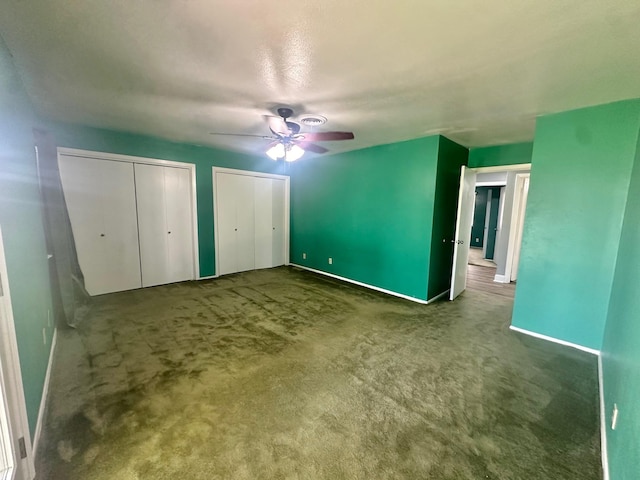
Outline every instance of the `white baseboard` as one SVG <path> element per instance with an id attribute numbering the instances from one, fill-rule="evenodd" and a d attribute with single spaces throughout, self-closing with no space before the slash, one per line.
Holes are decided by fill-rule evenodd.
<path id="1" fill-rule="evenodd" d="M 48 363 L 45 376 L 42 395 L 39 408 L 35 432 L 32 444 L 33 446 L 33 458 L 35 459 L 43 426 L 44 418 L 46 410 L 50 380 L 54 358 L 55 349 L 57 344 L 57 327 L 53 333 Z"/>
<path id="2" fill-rule="evenodd" d="M 448 289 L 443 292 L 427 300 L 426 304 L 429 304 L 434 302 L 445 296 L 446 296 L 450 293 L 450 289 Z"/>
<path id="3" fill-rule="evenodd" d="M 601 459 L 603 471 L 603 480 L 610 480 L 608 459 L 607 440 L 607 427 L 604 394 L 604 386 L 602 360 L 601 351 L 589 348 L 530 331 L 513 326 L 510 326 L 510 329 L 524 334 L 570 347 L 598 356 L 598 381 L 600 408 L 601 450 Z"/>
<path id="4" fill-rule="evenodd" d="M 496 274 L 494 277 L 494 282 L 501 283 L 509 283 L 511 282 L 507 279 L 506 275 L 502 275 Z"/>
<path id="5" fill-rule="evenodd" d="M 446 294 L 448 290 L 431 299 L 427 300 L 420 299 L 396 292 L 365 283 L 319 270 L 307 267 L 299 264 L 292 263 L 289 265 L 296 267 L 315 273 L 333 278 L 350 283 L 374 290 L 387 294 L 405 299 L 425 305 L 431 303 Z"/>
<path id="6" fill-rule="evenodd" d="M 595 349 L 590 348 L 562 340 L 558 339 L 534 332 L 510 325 L 509 329 L 534 337 L 573 348 L 595 355 L 600 355 L 600 351 Z"/>
<path id="7" fill-rule="evenodd" d="M 212 279 L 218 278 L 218 275 L 210 275 L 212 276 L 198 277 L 196 280 L 196 281 Z"/>
<path id="8" fill-rule="evenodd" d="M 603 371 L 602 362 L 602 355 L 598 355 L 598 378 L 599 388 L 600 408 L 601 430 L 601 457 L 603 472 L 603 480 L 610 480 L 609 471 L 607 441 L 607 425 L 605 408 L 604 389 Z"/>

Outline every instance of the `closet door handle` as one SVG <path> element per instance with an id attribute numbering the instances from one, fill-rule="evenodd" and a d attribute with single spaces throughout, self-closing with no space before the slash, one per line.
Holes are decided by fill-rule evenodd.
<path id="1" fill-rule="evenodd" d="M 171 234 L 171 231 L 168 231 L 168 234 Z"/>
<path id="2" fill-rule="evenodd" d="M 105 237 L 105 235 L 106 234 L 102 233 L 101 232 L 100 237 Z"/>

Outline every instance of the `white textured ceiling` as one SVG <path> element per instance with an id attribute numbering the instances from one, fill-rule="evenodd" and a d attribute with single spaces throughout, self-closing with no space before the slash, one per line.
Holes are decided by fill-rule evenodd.
<path id="1" fill-rule="evenodd" d="M 32 100 L 42 114 L 53 119 L 154 135 L 170 139 L 254 153 L 263 150 L 265 140 L 208 135 L 210 131 L 255 134 L 269 133 L 262 115 L 272 114 L 275 106 L 290 105 L 297 112 L 326 115 L 330 122 L 316 130 L 352 130 L 356 140 L 322 143 L 335 152 L 441 133 L 469 147 L 531 140 L 537 115 L 640 96 L 640 0 L 420 0 L 416 1 L 338 0 L 3 0 L 0 30 Z"/>

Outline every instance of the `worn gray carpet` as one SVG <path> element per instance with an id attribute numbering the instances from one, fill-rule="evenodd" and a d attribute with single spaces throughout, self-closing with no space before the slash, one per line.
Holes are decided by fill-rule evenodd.
<path id="1" fill-rule="evenodd" d="M 511 299 L 468 290 L 456 301 L 423 306 L 294 269 L 284 268 L 231 275 L 220 279 L 144 289 L 96 298 L 90 318 L 77 330 L 60 331 L 45 431 L 37 464 L 39 480 L 220 479 L 600 479 L 596 359 L 586 354 L 509 332 Z"/>

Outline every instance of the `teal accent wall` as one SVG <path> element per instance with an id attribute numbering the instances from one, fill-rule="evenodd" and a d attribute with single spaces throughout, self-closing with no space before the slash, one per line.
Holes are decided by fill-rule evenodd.
<path id="1" fill-rule="evenodd" d="M 640 391 L 640 140 L 639 140 L 629 189 L 610 302 L 602 352 L 606 428 L 610 474 L 611 480 L 617 480 L 637 478 L 640 461 L 640 399 L 638 395 Z M 619 412 L 617 429 L 611 431 L 611 414 L 615 402 L 618 406 Z"/>
<path id="2" fill-rule="evenodd" d="M 469 151 L 464 147 L 440 135 L 437 163 L 437 173 L 432 226 L 427 299 L 431 299 L 450 289 L 453 258 L 453 252 L 457 212 L 457 205 L 459 193 L 461 166 L 467 164 Z"/>
<path id="3" fill-rule="evenodd" d="M 288 165 L 281 162 L 274 162 L 264 155 L 253 156 L 202 146 L 173 142 L 148 136 L 97 128 L 65 124 L 53 124 L 49 126 L 59 146 L 64 147 L 119 154 L 191 163 L 196 165 L 198 228 L 200 276 L 204 277 L 215 275 L 215 253 L 214 246 L 212 166 L 288 175 Z"/>
<path id="4" fill-rule="evenodd" d="M 50 351 L 53 329 L 48 327 L 47 314 L 52 307 L 49 286 L 49 275 L 37 177 L 32 128 L 38 123 L 13 66 L 11 57 L 0 37 L 0 217 L 9 281 L 12 307 L 16 331 L 25 398 L 30 430 L 32 437 L 35 431 L 38 413 Z M 43 327 L 47 341 L 46 346 L 43 341 Z"/>
<path id="5" fill-rule="evenodd" d="M 531 163 L 533 147 L 533 142 L 509 144 L 478 148 L 470 148 L 468 164 L 470 168 L 488 167 L 495 166 L 504 166 Z"/>
<path id="6" fill-rule="evenodd" d="M 315 158 L 294 164 L 291 183 L 291 262 L 423 300 L 427 299 L 429 275 L 442 269 L 440 265 L 431 264 L 432 239 L 441 235 L 433 230 L 443 228 L 452 221 L 448 218 L 444 222 L 435 217 L 437 178 L 446 178 L 449 183 L 441 187 L 444 192 L 440 197 L 450 199 L 449 168 L 443 165 L 438 169 L 444 151 L 453 151 L 452 167 L 466 159 L 466 149 L 437 136 L 419 139 Z M 455 196 L 452 220 L 455 224 Z M 455 183 L 456 193 L 459 179 Z M 333 264 L 327 262 L 331 256 Z"/>
<path id="7" fill-rule="evenodd" d="M 512 325 L 593 349 L 601 349 L 629 184 L 640 123 L 640 99 L 572 111 L 538 118 L 535 136 L 530 184 Z"/>

